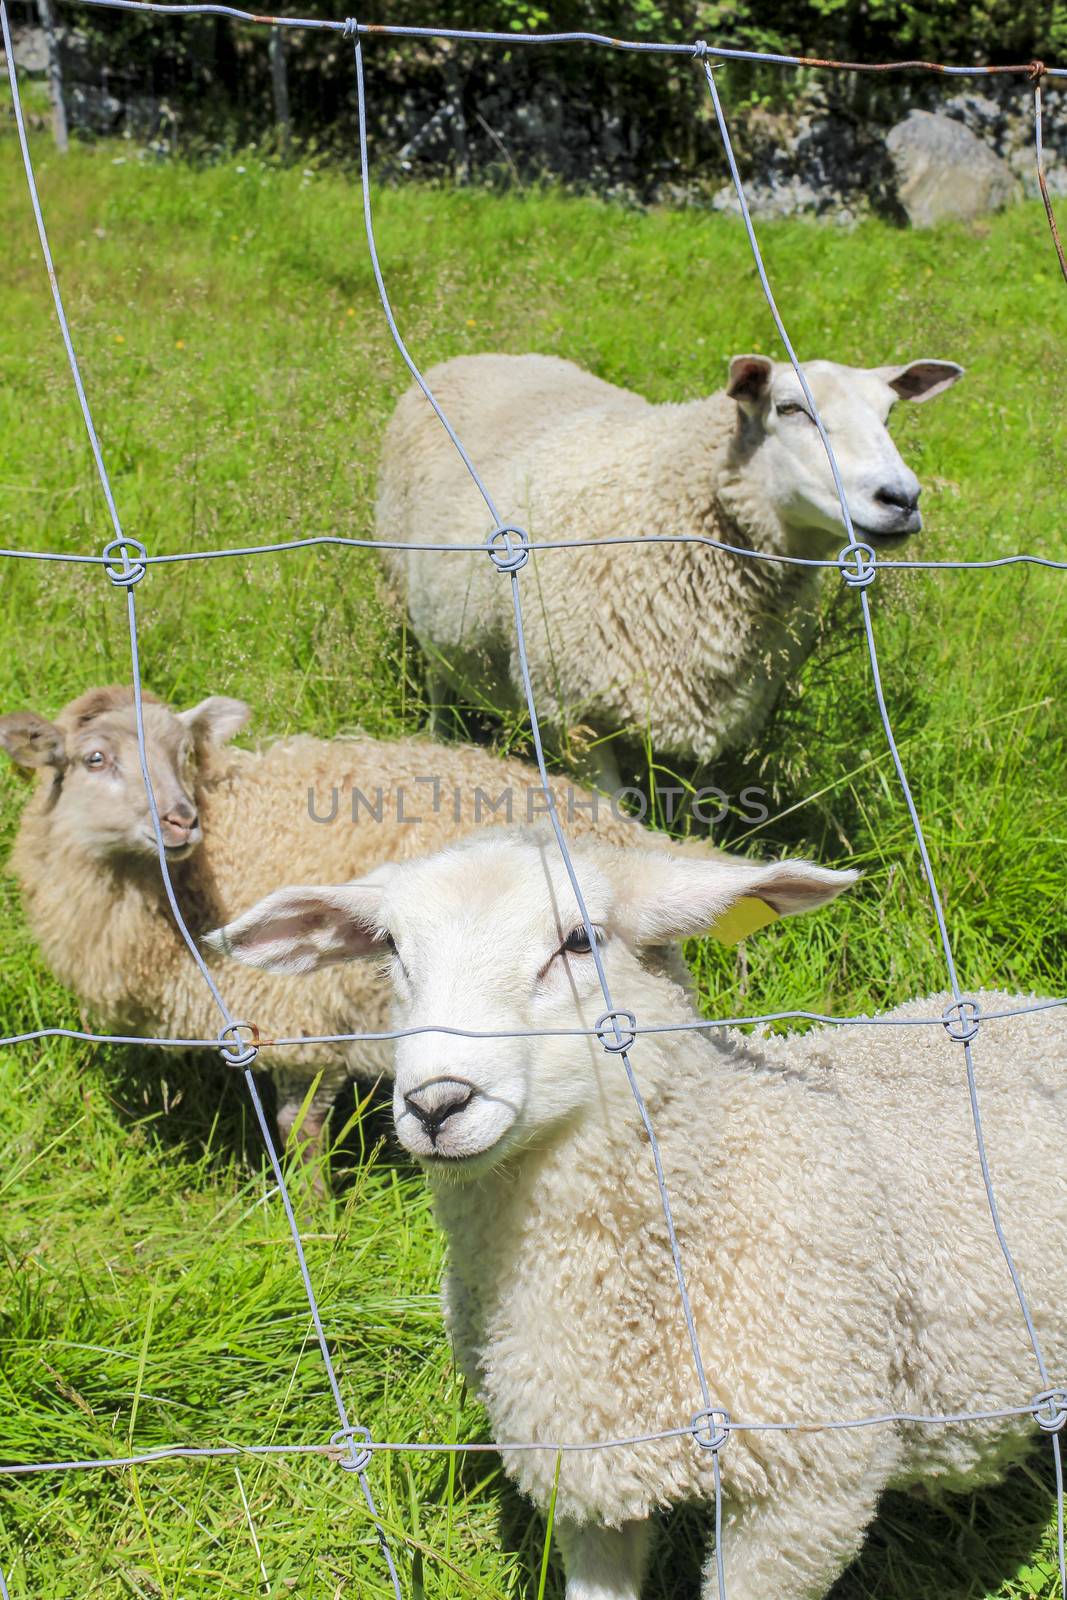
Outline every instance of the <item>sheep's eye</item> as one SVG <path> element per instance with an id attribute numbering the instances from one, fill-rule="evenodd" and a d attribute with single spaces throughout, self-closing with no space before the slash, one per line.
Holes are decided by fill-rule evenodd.
<path id="1" fill-rule="evenodd" d="M 805 406 L 799 403 L 791 402 L 787 402 L 776 405 L 776 411 L 779 416 L 804 415 L 809 420 L 813 420 L 810 415 Z"/>
<path id="2" fill-rule="evenodd" d="M 94 750 L 85 759 L 84 763 L 87 768 L 91 770 L 101 770 L 107 763 L 107 759 L 105 753 L 99 750 Z"/>
<path id="3" fill-rule="evenodd" d="M 592 948 L 586 928 L 582 925 L 571 931 L 564 940 L 560 950 L 569 954 L 582 955 L 590 954 Z M 594 929 L 594 936 L 599 944 L 599 936 Z"/>
<path id="4" fill-rule="evenodd" d="M 379 931 L 378 937 L 382 954 L 387 961 L 391 963 L 394 974 L 398 971 L 407 982 L 411 981 L 410 974 L 396 943 L 395 939 L 385 929 Z"/>

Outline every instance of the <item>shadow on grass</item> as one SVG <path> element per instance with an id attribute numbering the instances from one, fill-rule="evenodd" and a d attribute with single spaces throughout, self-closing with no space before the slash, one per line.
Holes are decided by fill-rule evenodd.
<path id="1" fill-rule="evenodd" d="M 138 1046 L 114 1046 L 100 1052 L 98 1070 L 104 1092 L 124 1124 L 140 1126 L 161 1152 L 202 1161 L 206 1157 L 210 1167 L 256 1162 L 262 1143 L 242 1077 L 208 1052 L 170 1051 Z"/>
<path id="2" fill-rule="evenodd" d="M 863 1553 L 831 1591 L 832 1600 L 903 1600 L 907 1596 L 968 1600 L 998 1593 L 1038 1549 L 1055 1506 L 1055 1486 L 1051 1450 L 1036 1450 L 1029 1460 L 1008 1473 L 1001 1485 L 967 1496 L 948 1496 L 934 1503 L 920 1496 L 892 1493 L 884 1496 Z"/>
<path id="3" fill-rule="evenodd" d="M 255 1171 L 267 1161 L 266 1152 L 243 1072 L 229 1068 L 209 1052 L 170 1052 L 132 1046 L 103 1051 L 101 1069 L 104 1091 L 125 1124 L 142 1126 L 161 1151 L 173 1159 L 205 1162 L 210 1169 L 227 1169 L 236 1164 Z M 374 1151 L 376 1163 L 411 1170 L 411 1162 L 400 1149 L 393 1134 L 390 1085 L 348 1081 L 337 1098 L 328 1125 L 327 1140 L 334 1141 L 331 1164 L 332 1184 L 339 1196 L 350 1186 L 355 1172 Z M 256 1082 L 277 1150 L 282 1149 L 275 1120 L 276 1098 L 273 1080 L 266 1071 L 256 1074 Z"/>
<path id="4" fill-rule="evenodd" d="M 934 1504 L 921 1495 L 885 1494 L 862 1553 L 828 1593 L 827 1600 L 977 1600 L 1000 1593 L 1039 1548 L 1056 1503 L 1051 1451 L 1035 1451 L 1029 1461 L 1011 1471 L 1001 1485 L 972 1495 L 950 1496 Z M 709 1537 L 710 1515 L 705 1508 L 686 1507 L 663 1518 L 641 1600 L 697 1600 Z M 522 1600 L 537 1600 L 546 1523 L 507 1481 L 501 1478 L 499 1526 L 503 1547 L 519 1556 L 524 1576 L 518 1593 Z M 562 1600 L 564 1589 L 563 1565 L 553 1549 L 545 1592 L 546 1600 Z"/>

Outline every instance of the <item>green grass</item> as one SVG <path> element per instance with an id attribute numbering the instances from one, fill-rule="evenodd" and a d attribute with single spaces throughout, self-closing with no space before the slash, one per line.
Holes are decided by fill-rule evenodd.
<path id="1" fill-rule="evenodd" d="M 52 1042 L 0 1052 L 2 1234 L 0 1456 L 24 1459 L 115 1455 L 168 1442 L 324 1441 L 336 1426 L 285 1226 L 239 1084 L 210 1062 Z M 125 527 L 155 552 L 369 529 L 379 435 L 407 377 L 388 340 L 361 238 L 356 190 L 344 174 L 280 172 L 249 157 L 208 170 L 152 165 L 121 144 L 59 158 L 36 137 L 43 201 L 77 346 Z M 801 352 L 867 364 L 932 355 L 965 363 L 966 382 L 926 409 L 901 407 L 893 428 L 926 485 L 924 555 L 995 556 L 1026 548 L 1062 556 L 1067 305 L 1039 206 L 1026 204 L 982 226 L 908 235 L 873 222 L 850 234 L 785 223 L 761 230 L 783 311 Z M 1063 680 L 1067 671 L 1067 583 L 1061 574 L 1022 568 L 998 574 L 879 577 L 872 599 L 886 691 L 941 885 L 963 982 L 1067 993 Z M 641 214 L 537 191 L 505 198 L 412 188 L 376 196 L 381 254 L 398 317 L 420 363 L 481 349 L 557 351 L 660 400 L 719 387 L 731 352 L 775 348 L 743 235 L 731 220 L 696 212 Z M 820 918 L 771 930 L 738 952 L 704 944 L 692 951 L 709 1014 L 805 1005 L 851 1011 L 942 987 L 944 970 L 914 844 L 877 722 L 855 596 L 828 587 L 821 641 L 759 744 L 715 774 L 725 789 L 764 784 L 774 815 L 745 845 L 862 864 L 863 886 Z M 328 1461 L 307 1458 L 210 1464 L 184 1463 L 3 1482 L 0 1555 L 13 1596 L 247 1597 L 264 1592 L 253 1527 L 273 1595 L 384 1597 L 386 1584 L 356 1483 Z M 249 699 L 258 732 L 415 729 L 427 717 L 421 667 L 371 554 L 331 551 L 155 569 L 137 590 L 145 683 L 184 703 L 214 691 Z M 380 1438 L 484 1439 L 486 1422 L 456 1382 L 435 1299 L 442 1253 L 420 1180 L 396 1154 L 380 1102 L 336 1120 L 350 1170 L 335 1199 L 319 1208 L 297 1187 L 309 1258 L 350 1411 Z M 2 138 L 6 313 L 0 332 L 0 543 L 24 548 L 99 551 L 110 535 L 51 309 L 14 141 Z M 409 1594 L 537 1596 L 544 1526 L 507 1488 L 494 1457 L 392 1456 L 376 1460 L 371 1476 Z M 934 1513 L 891 1499 L 864 1560 L 841 1588 L 848 1600 L 1055 1593 L 1045 1455 L 1001 1491 Z M 124 599 L 98 572 L 25 562 L 3 565 L 0 708 L 54 709 L 87 685 L 129 675 Z M 42 969 L 9 879 L 0 880 L 0 1026 L 78 1023 L 77 1005 Z M 700 1526 L 683 1516 L 651 1586 L 657 1600 L 693 1595 Z M 9 840 L 27 791 L 6 765 L 0 772 L 0 823 Z M 562 1593 L 554 1561 L 545 1593 Z"/>

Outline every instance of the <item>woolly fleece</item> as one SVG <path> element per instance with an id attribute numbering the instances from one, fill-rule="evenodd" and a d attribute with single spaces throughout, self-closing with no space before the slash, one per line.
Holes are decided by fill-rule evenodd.
<path id="1" fill-rule="evenodd" d="M 660 1147 L 713 1401 L 738 1421 L 854 1418 L 901 1410 L 938 1414 L 1024 1405 L 1042 1386 L 982 1187 L 961 1049 L 939 1029 L 844 1026 L 788 1037 L 642 1035 L 632 1055 Z M 506 1160 L 498 1171 L 462 1186 L 434 1178 L 438 1214 L 449 1236 L 446 1313 L 461 1365 L 487 1408 L 495 1440 L 602 1440 L 685 1426 L 701 1406 L 647 1142 L 619 1063 L 593 1059 L 601 1092 L 559 1137 Z M 720 1454 L 726 1511 L 723 1542 L 729 1600 L 815 1600 L 860 1547 L 881 1490 L 894 1485 L 959 1490 L 996 1480 L 1036 1431 L 1028 1419 L 950 1427 L 899 1424 L 836 1432 L 734 1432 Z M 1067 1100 L 1063 1087 L 1067 1032 L 1056 1011 L 983 1024 L 973 1050 L 992 1172 L 1002 1217 L 1054 1378 L 1067 1363 L 1067 1276 L 1062 1247 L 1067 1221 Z M 713 1496 L 712 1457 L 689 1438 L 563 1457 L 556 1510 L 563 1546 L 589 1558 L 589 1527 L 624 1530 L 591 1564 L 601 1576 L 619 1559 L 620 1583 L 587 1592 L 626 1596 L 644 1521 L 660 1508 Z M 555 1453 L 501 1451 L 509 1474 L 544 1509 L 551 1497 Z M 623 992 L 637 1015 L 686 1020 L 685 997 L 648 973 Z M 898 1008 L 891 1016 L 937 1015 L 952 997 L 942 994 Z M 1021 1003 L 1006 993 L 978 997 L 990 1013 Z M 574 1565 L 568 1596 L 586 1594 Z"/>
<path id="2" fill-rule="evenodd" d="M 524 624 L 535 701 L 546 722 L 566 731 L 578 725 L 640 737 L 647 730 L 657 753 L 704 761 L 752 737 L 766 718 L 783 682 L 810 648 L 817 612 L 818 570 L 766 562 L 695 545 L 605 547 L 531 556 L 521 580 Z M 432 370 L 427 378 L 460 436 L 468 442 L 503 517 L 519 522 L 534 540 L 695 534 L 771 552 L 801 554 L 746 474 L 738 405 L 723 392 L 686 404 L 655 405 L 555 357 L 482 355 L 458 358 Z M 522 697 L 510 584 L 485 554 L 384 553 L 388 566 L 403 587 L 416 635 L 445 676 L 491 705 Z M 404 395 L 387 430 L 379 485 L 377 537 L 415 542 L 477 543 L 493 526 L 484 503 L 420 390 Z"/>
<path id="3" fill-rule="evenodd" d="M 482 827 L 509 821 L 506 811 L 491 809 L 505 791 L 511 793 L 513 821 L 545 815 L 537 770 L 476 747 L 439 745 L 418 737 L 386 742 L 361 736 L 324 741 L 300 735 L 253 751 L 210 745 L 200 750 L 194 793 L 205 837 L 195 853 L 169 868 L 181 913 L 195 938 L 229 921 L 283 880 L 331 883 L 361 876 L 383 860 L 410 860 Z M 66 836 L 55 771 L 44 768 L 24 812 L 9 863 L 22 891 L 27 919 L 47 962 L 104 1032 L 165 1037 L 212 1038 L 223 1020 L 171 917 L 156 859 L 144 856 L 103 864 Z M 389 1025 L 389 985 L 382 971 L 370 965 L 337 966 L 305 978 L 275 975 L 207 956 L 232 1015 L 256 1024 L 263 1039 L 386 1029 Z M 304 1137 L 313 1139 L 346 1077 L 388 1075 L 392 1063 L 388 1044 L 356 1043 L 263 1049 L 256 1065 L 276 1078 L 282 1126 L 295 1116 L 315 1075 L 323 1075 L 305 1122 Z M 657 846 L 658 837 L 612 812 L 608 801 L 598 796 L 594 820 L 589 792 L 562 782 L 553 791 L 568 834 Z M 86 715 L 98 702 L 112 717 L 117 693 L 134 728 L 131 691 L 90 691 L 58 715 L 57 724 L 86 731 Z M 146 737 L 174 714 L 146 695 Z M 706 857 L 719 852 L 695 841 L 683 848 Z M 664 963 L 680 970 L 680 956 L 664 953 Z"/>

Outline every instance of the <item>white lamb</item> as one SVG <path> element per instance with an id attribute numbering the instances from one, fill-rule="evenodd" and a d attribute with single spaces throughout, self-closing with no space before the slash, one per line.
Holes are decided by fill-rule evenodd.
<path id="1" fill-rule="evenodd" d="M 859 1549 L 883 1488 L 914 1485 L 957 1490 L 996 1480 L 1036 1431 L 1030 1416 L 952 1426 L 897 1423 L 823 1432 L 818 1423 L 897 1412 L 940 1415 L 1028 1406 L 1043 1386 L 993 1227 L 979 1171 L 962 1051 L 940 1027 L 850 1026 L 781 1039 L 695 1031 L 639 1034 L 631 1055 L 660 1147 L 712 1400 L 737 1423 L 799 1421 L 803 1431 L 730 1430 L 720 1452 L 725 1515 L 722 1547 L 728 1600 L 818 1600 Z M 686 1428 L 702 1406 L 646 1139 L 622 1066 L 595 1038 L 556 1036 L 467 1039 L 430 1031 L 397 1042 L 394 1112 L 399 1139 L 425 1166 L 450 1248 L 445 1312 L 463 1370 L 485 1404 L 509 1474 L 544 1509 L 551 1498 L 556 1443 L 618 1439 L 681 1428 L 681 1437 L 562 1457 L 555 1521 L 571 1600 L 637 1600 L 657 1510 L 713 1495 L 713 1457 Z M 315 946 L 391 958 L 398 1026 L 455 1025 L 478 1031 L 593 1028 L 604 1003 L 575 897 L 552 842 L 501 833 L 321 894 L 316 904 L 279 892 L 224 932 L 225 945 L 244 960 L 312 971 Z M 983 1022 L 973 1047 L 993 1181 L 1054 1384 L 1067 1372 L 1067 1089 L 1067 1036 L 1060 1011 Z M 585 843 L 573 853 L 611 992 L 643 1024 L 692 1022 L 686 996 L 647 964 L 649 943 L 699 933 L 740 895 L 756 895 L 787 912 L 828 901 L 854 877 L 799 863 L 690 862 Z M 894 1018 L 941 1015 L 942 994 L 889 1013 Z M 1050 1422 L 1067 1420 L 1067 1394 L 1041 1405 Z M 986 1011 L 1010 1009 L 1014 996 L 986 994 Z M 525 1440 L 545 1445 L 539 1452 L 506 1449 Z M 713 1561 L 703 1593 L 718 1594 Z"/>
<path id="2" fill-rule="evenodd" d="M 434 745 L 423 739 L 291 738 L 254 751 L 222 747 L 247 722 L 251 709 L 239 700 L 215 696 L 179 713 L 146 694 L 144 712 L 148 760 L 178 904 L 194 937 L 215 927 L 286 877 L 339 880 L 360 875 L 384 857 L 424 855 L 484 824 L 518 822 L 545 815 L 537 771 L 475 747 Z M 30 924 L 48 963 L 103 1029 L 113 1033 L 184 1038 L 214 1038 L 223 1020 L 167 908 L 138 755 L 132 689 L 110 686 L 89 691 L 63 709 L 53 722 L 32 711 L 0 716 L 0 745 L 18 765 L 39 770 L 39 784 L 24 810 L 11 859 Z M 389 988 L 384 976 L 369 968 L 339 968 L 304 983 L 231 968 L 217 979 L 233 1015 L 257 1024 L 263 1039 L 379 1030 L 388 1025 Z M 380 1043 L 267 1048 L 258 1060 L 277 1082 L 279 1131 L 288 1141 L 316 1075 L 323 1074 L 295 1134 L 306 1155 L 314 1154 L 333 1099 L 349 1075 L 372 1077 L 391 1068 L 391 1051 Z M 577 835 L 590 831 L 617 842 L 652 837 L 588 792 L 559 782 L 554 792 L 566 826 Z M 694 854 L 715 855 L 712 847 L 693 843 Z"/>
<path id="3" fill-rule="evenodd" d="M 769 554 L 833 558 L 845 544 L 840 508 L 824 451 L 792 367 L 755 355 L 733 357 L 726 390 L 687 404 L 653 404 L 558 358 L 489 354 L 455 359 L 429 372 L 428 380 L 474 460 L 504 520 L 521 526 L 535 542 L 693 534 Z M 611 546 L 534 555 L 521 580 L 532 682 L 539 713 L 563 735 L 580 726 L 606 788 L 618 781 L 611 741 L 649 740 L 656 753 L 703 763 L 755 736 L 788 676 L 810 648 L 817 611 L 819 570 L 774 563 L 701 545 Z M 834 445 L 858 539 L 884 549 L 921 528 L 918 480 L 902 461 L 885 426 L 897 398 L 925 401 L 956 383 L 963 370 L 952 362 L 925 361 L 865 370 L 817 360 L 803 368 Z M 521 695 L 510 584 L 485 555 L 412 551 L 385 555 L 406 593 L 412 623 L 437 679 L 490 706 Z M 377 505 L 377 538 L 414 543 L 474 544 L 487 536 L 493 520 L 424 396 L 415 387 L 402 398 L 386 432 Z"/>

